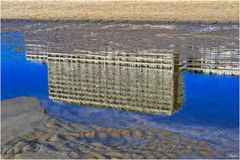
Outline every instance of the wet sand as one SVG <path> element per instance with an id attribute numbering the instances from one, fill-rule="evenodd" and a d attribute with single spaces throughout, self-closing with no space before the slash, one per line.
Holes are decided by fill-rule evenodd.
<path id="1" fill-rule="evenodd" d="M 133 52 L 133 53 L 146 51 L 149 52 L 158 52 L 166 50 L 173 50 L 178 54 L 187 55 L 193 52 L 199 52 L 200 49 L 213 50 L 222 47 L 226 49 L 238 49 L 238 25 L 222 24 L 207 25 L 193 24 L 161 24 L 163 25 L 155 24 L 149 24 L 113 23 L 82 23 L 44 22 L 3 22 L 1 28 L 3 33 L 20 31 L 19 32 L 24 32 L 25 42 L 27 44 L 35 45 L 40 51 L 64 53 L 75 53 L 82 50 L 95 52 L 98 51 L 110 51 Z"/>
<path id="2" fill-rule="evenodd" d="M 31 97 L 20 97 L 15 99 L 7 100 L 2 102 L 2 147 L 1 149 L 3 158 L 83 158 L 87 159 L 92 158 L 100 158 L 104 159 L 113 158 L 149 158 L 153 159 L 160 158 L 221 158 L 225 156 L 222 153 L 217 151 L 211 147 L 205 141 L 196 140 L 167 131 L 155 128 L 146 128 L 142 129 L 132 128 L 108 128 L 94 125 L 88 126 L 81 124 L 68 123 L 68 122 L 52 117 L 45 113 L 38 99 Z"/>
<path id="3" fill-rule="evenodd" d="M 30 20 L 34 21 L 38 20 L 55 21 L 99 21 L 130 22 L 190 22 L 213 23 L 217 22 L 222 23 L 239 23 L 239 1 L 234 0 L 202 1 L 183 0 L 179 1 L 174 0 L 168 1 L 157 0 L 139 1 L 115 1 L 117 0 L 110 1 L 106 0 L 98 1 L 99 0 L 91 1 L 82 1 L 80 0 L 76 1 L 72 0 L 64 1 L 57 1 L 53 0 L 49 1 L 42 1 L 38 0 L 24 1 L 19 0 L 15 1 L 10 0 L 1 2 L 1 18 L 4 20 Z"/>

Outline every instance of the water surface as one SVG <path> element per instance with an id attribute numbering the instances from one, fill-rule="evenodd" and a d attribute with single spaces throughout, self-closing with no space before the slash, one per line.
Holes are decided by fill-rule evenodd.
<path id="1" fill-rule="evenodd" d="M 103 68 L 95 65 L 76 63 L 70 63 L 57 62 L 41 63 L 34 61 L 28 61 L 26 58 L 25 41 L 20 32 L 13 32 L 15 33 L 2 34 L 1 63 L 2 78 L 1 99 L 5 100 L 21 96 L 33 96 L 39 98 L 49 114 L 73 123 L 79 123 L 87 125 L 98 125 L 108 127 L 120 128 L 135 127 L 143 128 L 148 126 L 164 129 L 184 135 L 193 138 L 207 141 L 210 145 L 227 154 L 238 154 L 239 132 L 239 94 L 238 90 L 239 86 L 239 76 L 234 76 L 218 75 L 194 73 L 180 70 L 173 72 L 167 70 L 135 69 L 127 67 L 122 67 L 114 68 L 110 66 Z M 58 89 L 62 93 L 67 87 L 69 90 L 67 93 L 70 97 L 76 95 L 80 97 L 83 93 L 79 95 L 72 91 L 80 91 L 85 87 L 84 94 L 90 99 L 94 97 L 89 82 L 91 79 L 95 85 L 96 93 L 101 94 L 102 91 L 107 91 L 112 98 L 116 101 L 120 92 L 124 90 L 123 95 L 127 95 L 136 99 L 127 102 L 119 101 L 119 106 L 132 104 L 136 102 L 137 107 L 144 108 L 144 102 L 158 111 L 162 108 L 170 108 L 172 112 L 155 112 L 149 113 L 143 110 L 127 109 L 122 110 L 102 106 L 98 108 L 91 103 L 89 105 L 69 104 L 67 100 L 63 101 L 60 97 L 55 98 L 60 101 L 54 101 L 53 93 Z M 171 95 L 170 100 L 179 102 L 160 105 L 169 92 Z M 149 90 L 153 96 L 148 101 L 144 99 Z M 110 93 L 110 89 L 101 88 L 102 85 L 113 87 L 114 92 Z M 60 83 L 59 88 L 56 85 L 55 75 Z M 109 76 L 118 71 L 123 71 L 109 78 Z M 127 90 L 130 86 L 135 86 L 131 91 Z M 64 82 L 66 88 L 61 87 Z M 92 69 L 83 70 L 90 67 Z M 64 76 L 68 79 L 64 81 Z M 168 91 L 164 93 L 164 88 Z M 108 102 L 109 106 L 113 103 Z M 108 76 L 104 78 L 107 72 Z M 70 79 L 73 83 L 70 85 Z M 120 75 L 124 74 L 124 78 Z M 160 108 L 156 108 L 157 104 Z M 159 104 L 156 103 L 159 99 Z"/>

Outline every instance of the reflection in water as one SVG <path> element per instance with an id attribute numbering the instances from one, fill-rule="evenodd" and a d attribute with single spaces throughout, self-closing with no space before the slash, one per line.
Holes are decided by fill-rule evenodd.
<path id="1" fill-rule="evenodd" d="M 101 57 L 95 56 L 91 58 L 83 55 L 82 59 L 75 57 L 70 58 L 77 55 L 70 55 L 67 57 L 63 54 L 51 55 L 46 49 L 43 58 L 39 58 L 49 62 L 49 77 L 54 77 L 49 79 L 56 81 L 54 78 L 64 79 L 65 77 L 72 80 L 60 81 L 55 83 L 66 83 L 69 89 L 68 92 L 72 91 L 70 82 L 74 82 L 72 86 L 84 89 L 78 89 L 78 91 L 83 91 L 88 93 L 91 86 L 94 90 L 97 88 L 105 90 L 99 86 L 93 88 L 93 84 L 83 78 L 90 79 L 91 76 L 102 78 L 106 88 L 117 82 L 113 87 L 126 81 L 131 84 L 135 83 L 135 87 L 143 87 L 147 80 L 154 82 L 149 84 L 154 86 L 156 82 L 162 83 L 164 87 L 169 78 L 173 87 L 165 87 L 174 90 L 174 95 L 178 95 L 179 102 L 184 99 L 182 97 L 186 92 L 186 98 L 184 108 L 179 112 L 170 117 L 130 113 L 101 109 L 85 107 L 80 107 L 77 105 L 71 105 L 55 103 L 47 99 L 48 94 L 47 81 L 48 83 L 46 65 L 33 64 L 25 61 L 20 64 L 16 64 L 14 60 L 7 63 L 3 63 L 4 67 L 2 72 L 5 79 L 3 82 L 12 82 L 1 86 L 7 86 L 2 92 L 5 97 L 10 98 L 16 97 L 24 95 L 40 97 L 39 95 L 43 95 L 47 102 L 45 106 L 49 113 L 57 117 L 73 122 L 90 125 L 99 125 L 107 127 L 121 128 L 148 127 L 159 128 L 186 135 L 190 137 L 207 141 L 222 150 L 227 154 L 238 155 L 238 134 L 239 136 L 238 123 L 238 93 L 236 89 L 238 86 L 238 78 L 230 76 L 223 77 L 185 73 L 184 76 L 185 82 L 182 81 L 181 74 L 178 75 L 178 65 L 167 64 L 163 67 L 152 62 L 145 66 L 138 63 L 133 63 L 132 60 L 136 60 L 137 55 L 125 55 L 126 58 L 132 58 L 131 63 L 123 63 L 131 60 L 116 60 L 117 57 L 112 55 L 106 56 L 101 61 Z M 35 49 L 36 61 L 41 54 L 41 49 L 37 50 L 37 46 L 31 46 Z M 200 54 L 201 49 L 197 49 L 198 53 L 191 57 L 197 59 L 201 57 Z M 222 56 L 231 50 L 225 49 L 220 49 L 220 55 Z M 233 54 L 229 54 L 230 58 L 234 55 L 239 56 L 237 50 L 232 50 Z M 89 83 L 90 87 L 86 88 L 85 85 L 79 86 L 78 83 Z M 116 71 L 122 71 L 121 76 L 119 72 L 118 75 L 124 80 L 117 79 Z M 225 61 L 234 61 L 234 59 L 225 57 Z M 144 76 L 140 72 L 146 72 L 145 81 L 142 80 Z M 186 84 L 187 91 L 183 91 L 183 83 Z M 174 64 L 178 64 L 178 57 L 175 57 Z M 160 75 L 159 80 L 150 77 Z M 27 45 L 27 54 L 29 59 L 29 45 Z M 210 55 L 213 50 L 209 50 L 205 56 Z M 56 89 L 64 90 L 64 86 L 60 86 Z M 172 65 L 176 72 L 170 72 Z M 99 82 L 101 80 L 92 78 L 91 80 Z M 90 60 L 97 57 L 98 61 Z M 122 77 L 122 73 L 129 76 Z M 142 84 L 138 83 L 137 76 Z M 156 92 L 153 87 L 148 87 Z M 147 63 L 141 60 L 141 63 L 147 64 Z M 157 74 L 151 74 L 154 70 Z M 178 152 L 174 148 L 174 154 Z M 95 91 L 89 93 L 100 93 Z M 173 110 L 177 109 L 175 104 Z M 182 143 L 176 140 L 177 144 Z M 131 75 L 136 75 L 133 79 Z M 49 80 L 49 84 L 54 83 Z M 129 94 L 128 90 L 123 90 Z M 156 142 L 152 138 L 151 142 Z M 111 62 L 110 58 L 115 59 Z M 86 61 L 91 62 L 95 63 L 86 63 Z M 9 97 L 5 96 L 12 93 Z M 124 89 L 127 89 L 125 83 Z M 173 144 L 170 137 L 171 142 L 168 144 Z M 173 81 L 170 77 L 175 78 Z M 163 146 L 168 147 L 165 143 Z M 9 54 L 1 54 L 5 56 Z M 227 74 L 223 72 L 219 74 Z M 202 58 L 205 58 L 203 53 Z M 130 64 L 134 65 L 131 68 Z M 186 62 L 184 64 L 186 69 Z M 131 91 L 135 89 L 130 88 Z M 49 92 L 51 89 L 50 84 Z M 140 146 L 146 147 L 141 144 Z M 175 103 L 177 102 L 175 97 Z"/>
<path id="2" fill-rule="evenodd" d="M 213 73 L 223 75 L 221 74 L 228 75 L 240 75 L 239 54 L 239 50 L 237 49 L 228 49 L 220 47 L 216 48 L 207 48 L 193 49 L 190 56 L 186 58 L 185 66 L 186 68 L 185 69 L 189 71 L 200 72 L 209 73 Z"/>
<path id="3" fill-rule="evenodd" d="M 198 48 L 192 51 L 191 54 L 185 57 L 168 52 L 160 53 L 131 53 L 109 52 L 100 52 L 80 51 L 74 54 L 68 53 L 58 53 L 44 52 L 44 50 L 32 49 L 37 46 L 28 45 L 30 48 L 27 54 L 27 58 L 31 60 L 40 60 L 48 63 L 49 77 L 49 97 L 54 100 L 69 103 L 98 106 L 138 112 L 170 115 L 178 110 L 183 104 L 183 82 L 181 72 L 182 68 L 189 71 L 231 75 L 239 75 L 239 62 L 237 61 L 239 56 L 238 50 L 231 50 L 223 48 L 210 49 L 206 48 Z"/>
<path id="4" fill-rule="evenodd" d="M 12 33 L 10 35 L 5 33 L 6 34 L 1 34 L 1 53 L 4 53 L 7 52 L 11 54 L 1 54 L 1 57 L 9 60 L 13 60 L 25 58 L 23 55 L 25 51 L 25 47 L 24 38 L 22 36 L 22 32 L 16 32 Z"/>
<path id="5" fill-rule="evenodd" d="M 183 104 L 183 83 L 182 74 L 180 70 L 178 57 L 176 57 L 172 54 L 161 54 L 149 56 L 138 56 L 124 55 L 120 54 L 107 56 L 82 54 L 83 55 L 57 54 L 49 54 L 48 57 L 49 81 L 49 95 L 51 99 L 63 102 L 114 108 L 124 110 L 147 113 L 158 114 L 165 114 L 170 115 L 179 109 Z"/>
<path id="6" fill-rule="evenodd" d="M 187 53 L 181 54 L 181 51 L 179 51 L 179 59 L 183 69 L 188 71 L 199 72 L 210 73 L 222 75 L 240 75 L 239 54 L 239 49 L 231 49 L 222 47 L 214 48 L 204 48 L 194 47 L 189 51 Z M 49 53 L 44 46 L 40 45 L 31 44 L 27 44 L 27 60 L 40 60 L 43 62 L 47 61 Z M 90 59 L 97 56 L 99 61 L 101 60 L 105 60 L 103 56 L 98 56 L 102 54 L 104 55 L 109 54 L 115 55 L 115 52 L 94 52 L 83 50 L 79 50 L 79 52 L 83 52 L 90 55 Z M 157 52 L 153 51 L 156 53 L 148 53 L 150 52 L 132 54 L 134 56 L 131 57 L 138 56 L 143 56 L 144 53 L 149 59 L 152 55 L 152 59 L 156 57 L 157 55 L 161 55 L 162 51 Z M 160 62 L 152 60 L 148 63 L 148 67 L 158 68 L 157 63 Z M 140 66 L 141 60 L 140 61 L 135 58 L 136 62 L 125 60 L 119 61 L 125 61 L 125 63 L 135 63 L 131 65 Z M 109 63 L 117 64 L 119 62 L 113 58 L 111 62 L 108 58 Z M 169 51 L 163 51 L 169 53 L 173 51 L 169 50 Z M 132 55 L 130 54 L 126 53 L 126 57 L 127 56 Z M 54 56 L 58 57 L 56 52 Z M 58 55 L 64 55 L 62 52 Z M 142 61 L 145 63 L 147 62 Z M 55 53 L 50 53 L 53 54 Z M 168 60 L 163 60 L 166 61 Z"/>

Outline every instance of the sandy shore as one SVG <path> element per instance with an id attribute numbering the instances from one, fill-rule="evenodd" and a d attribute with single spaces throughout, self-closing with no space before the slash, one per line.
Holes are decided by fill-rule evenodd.
<path id="1" fill-rule="evenodd" d="M 140 159 L 173 158 L 220 158 L 225 156 L 222 153 L 217 151 L 211 147 L 206 142 L 192 139 L 187 137 L 163 130 L 155 128 L 147 128 L 143 129 L 131 128 L 108 128 L 101 126 L 93 125 L 89 126 L 78 124 L 69 123 L 65 121 L 57 119 L 45 113 L 43 108 L 39 100 L 33 97 L 21 97 L 8 100 L 2 102 L 2 115 L 1 154 L 3 158 L 62 158 L 60 159 L 69 158 L 93 159 L 98 158 L 104 159 L 119 158 L 129 159 L 134 158 Z"/>
<path id="2" fill-rule="evenodd" d="M 215 1 L 211 0 L 197 1 L 187 0 L 173 1 L 175 0 L 168 1 L 160 0 L 136 1 L 96 0 L 92 1 L 72 0 L 59 1 L 53 0 L 48 1 L 32 0 L 29 1 L 11 0 L 9 1 L 1 1 L 1 18 L 4 20 L 30 20 L 65 21 L 69 20 L 74 21 L 113 21 L 148 22 L 191 22 L 214 23 L 216 22 L 223 23 L 227 22 L 238 23 L 239 19 L 239 2 L 236 0 L 223 0 Z"/>

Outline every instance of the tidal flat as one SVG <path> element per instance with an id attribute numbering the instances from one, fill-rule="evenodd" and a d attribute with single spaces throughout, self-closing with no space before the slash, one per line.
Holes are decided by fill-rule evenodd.
<path id="1" fill-rule="evenodd" d="M 1 138 L 1 154 L 3 158 L 21 158 L 100 159 L 110 159 L 114 158 L 123 159 L 198 158 L 220 158 L 235 159 L 239 157 L 239 52 L 238 25 L 232 24 L 154 24 L 67 22 L 53 22 L 3 21 L 1 28 L 1 59 L 2 71 L 1 118 L 2 131 Z"/>

